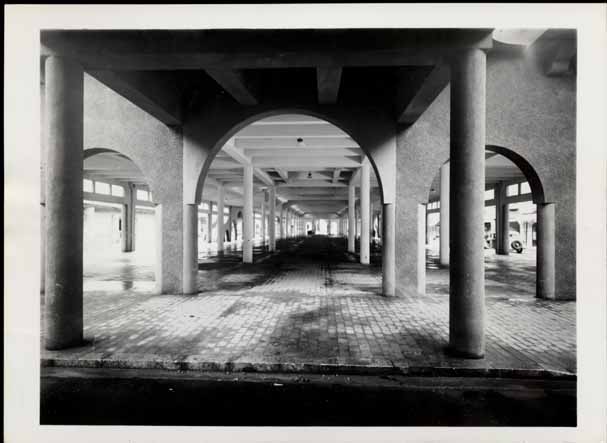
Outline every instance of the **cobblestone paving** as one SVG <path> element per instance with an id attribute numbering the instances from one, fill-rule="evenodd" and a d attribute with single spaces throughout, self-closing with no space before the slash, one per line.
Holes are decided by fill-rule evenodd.
<path id="1" fill-rule="evenodd" d="M 193 296 L 155 295 L 135 284 L 116 290 L 88 290 L 84 297 L 86 346 L 63 351 L 41 351 L 47 365 L 108 365 L 149 367 L 150 362 L 178 362 L 176 367 L 203 368 L 210 362 L 234 365 L 292 365 L 318 364 L 378 367 L 382 366 L 452 368 L 546 370 L 574 373 L 576 369 L 575 303 L 536 300 L 534 296 L 534 255 L 486 256 L 487 320 L 487 350 L 485 359 L 468 360 L 449 357 L 444 353 L 448 340 L 448 271 L 439 269 L 432 253 L 428 257 L 427 294 L 393 298 L 381 297 L 381 269 L 379 265 L 363 266 L 341 252 L 345 246 L 343 240 L 315 237 L 282 243 L 282 253 L 267 257 L 262 248 L 257 248 L 257 256 L 267 258 L 261 264 L 241 265 L 234 251 L 204 258 L 200 263 L 199 286 L 202 292 Z"/>

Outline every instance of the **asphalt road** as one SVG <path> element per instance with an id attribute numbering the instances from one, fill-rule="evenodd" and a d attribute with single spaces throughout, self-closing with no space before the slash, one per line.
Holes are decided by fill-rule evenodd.
<path id="1" fill-rule="evenodd" d="M 353 376 L 253 374 L 240 373 L 222 374 L 143 370 L 42 368 L 41 387 L 41 424 L 205 426 L 576 426 L 576 383 L 572 380 L 533 380 L 489 378 L 377 376 Z"/>

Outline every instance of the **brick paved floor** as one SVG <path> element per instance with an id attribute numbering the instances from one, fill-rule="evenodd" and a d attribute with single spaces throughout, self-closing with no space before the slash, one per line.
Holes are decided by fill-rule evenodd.
<path id="1" fill-rule="evenodd" d="M 238 249 L 231 249 L 220 255 L 201 255 L 198 296 L 153 295 L 147 285 L 154 279 L 151 270 L 129 258 L 110 272 L 106 270 L 85 272 L 84 318 L 86 346 L 63 351 L 41 351 L 44 364 L 52 365 L 139 367 L 236 368 L 250 364 L 281 369 L 322 364 L 331 365 L 410 368 L 415 367 L 493 369 L 545 370 L 574 373 L 576 369 L 575 302 L 542 301 L 534 298 L 534 251 L 503 257 L 486 252 L 487 350 L 484 360 L 466 360 L 446 356 L 444 349 L 448 342 L 448 271 L 438 268 L 432 250 L 428 256 L 427 294 L 395 298 L 381 297 L 381 269 L 379 265 L 363 266 L 344 253 L 344 239 L 313 238 L 283 242 L 280 254 L 269 256 L 262 247 L 256 247 L 256 257 L 263 260 L 260 264 L 244 265 L 240 263 Z M 110 281 L 117 287 L 103 286 Z"/>

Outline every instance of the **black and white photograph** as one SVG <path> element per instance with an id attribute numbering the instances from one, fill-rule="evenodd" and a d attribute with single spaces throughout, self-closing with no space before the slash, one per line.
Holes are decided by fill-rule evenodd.
<path id="1" fill-rule="evenodd" d="M 5 262 L 5 400 L 18 403 L 5 418 L 5 441 L 184 441 L 197 435 L 205 441 L 598 441 L 605 440 L 605 106 L 606 5 L 519 5 L 519 11 L 497 3 L 492 10 L 473 5 L 259 5 L 133 5 L 13 6 L 5 8 L 5 128 Z"/>

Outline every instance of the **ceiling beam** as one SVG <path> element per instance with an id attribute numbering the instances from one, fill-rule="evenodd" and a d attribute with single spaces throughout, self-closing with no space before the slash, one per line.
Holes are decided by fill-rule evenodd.
<path id="1" fill-rule="evenodd" d="M 235 160 L 240 163 L 244 165 L 252 164 L 251 158 L 247 156 L 238 148 L 234 145 L 233 140 L 229 140 L 224 146 L 222 150 Z M 265 185 L 270 186 L 274 186 L 274 180 L 264 171 L 257 167 L 253 167 L 253 172 L 254 176 L 260 179 Z"/>
<path id="2" fill-rule="evenodd" d="M 288 183 L 282 184 L 277 184 L 276 187 L 299 187 L 303 188 L 310 187 L 347 187 L 347 185 L 342 183 L 333 183 L 322 180 L 302 180 L 298 181 L 292 181 Z"/>
<path id="3" fill-rule="evenodd" d="M 221 69 L 338 66 L 359 66 L 386 65 L 395 66 L 436 64 L 437 59 L 458 49 L 474 48 L 489 49 L 492 45 L 492 29 L 328 29 L 324 30 L 308 29 L 256 30 L 174 30 L 124 31 L 102 30 L 50 30 L 41 32 L 42 56 L 55 55 L 65 55 L 77 59 L 87 67 L 114 70 L 150 70 Z M 302 42 L 306 42 L 306 47 L 302 50 Z"/>
<path id="4" fill-rule="evenodd" d="M 336 168 L 333 173 L 332 183 L 337 183 L 340 177 L 341 173 L 341 168 Z"/>
<path id="5" fill-rule="evenodd" d="M 301 157 L 314 156 L 359 156 L 364 154 L 361 148 L 329 148 L 324 149 L 317 149 L 299 148 L 295 149 L 273 148 L 263 148 L 245 149 L 244 152 L 247 156 L 252 157 L 263 156 L 284 155 Z"/>
<path id="6" fill-rule="evenodd" d="M 425 79 L 415 94 L 410 100 L 400 104 L 400 108 L 397 108 L 397 118 L 399 123 L 410 124 L 414 123 L 444 89 L 449 84 L 450 78 L 450 71 L 449 66 L 445 63 L 438 63 Z M 407 88 L 407 85 L 402 86 Z"/>
<path id="7" fill-rule="evenodd" d="M 359 167 L 361 163 L 360 156 L 346 157 L 325 157 L 319 158 L 310 156 L 309 158 L 277 157 L 257 157 L 253 158 L 253 165 L 257 167 L 270 168 L 285 168 L 294 171 L 300 171 L 320 169 L 341 167 L 350 168 Z"/>
<path id="8" fill-rule="evenodd" d="M 351 137 L 336 126 L 316 123 L 307 123 L 309 124 L 291 125 L 277 125 L 273 126 L 255 125 L 250 125 L 242 129 L 238 134 L 238 138 L 292 138 L 295 142 L 298 137 L 303 138 L 304 144 L 307 144 L 307 137 L 338 138 L 349 138 Z"/>
<path id="9" fill-rule="evenodd" d="M 342 75 L 342 68 L 338 66 L 336 67 L 317 67 L 316 71 L 317 73 L 317 78 L 318 100 L 319 104 L 335 104 L 337 101 Z"/>
<path id="10" fill-rule="evenodd" d="M 306 146 L 302 147 L 298 144 L 296 139 L 298 136 L 283 138 L 274 138 L 270 135 L 264 138 L 255 137 L 253 138 L 248 138 L 238 134 L 234 140 L 234 145 L 241 149 L 259 149 L 268 148 L 291 149 L 296 149 L 319 150 L 338 148 L 360 148 L 356 142 L 349 137 L 337 138 L 316 137 L 306 136 L 304 142 Z"/>
<path id="11" fill-rule="evenodd" d="M 361 173 L 361 168 L 358 168 L 352 175 L 350 178 L 349 183 L 349 184 L 353 184 L 355 185 L 360 183 Z"/>
<path id="12" fill-rule="evenodd" d="M 255 105 L 259 102 L 254 92 L 251 83 L 246 81 L 243 73 L 235 70 L 215 69 L 206 69 L 207 74 L 210 76 L 240 104 L 245 105 Z"/>
<path id="13" fill-rule="evenodd" d="M 275 168 L 275 170 L 279 175 L 284 182 L 287 183 L 289 180 L 289 176 L 288 171 L 287 171 L 282 168 Z"/>

